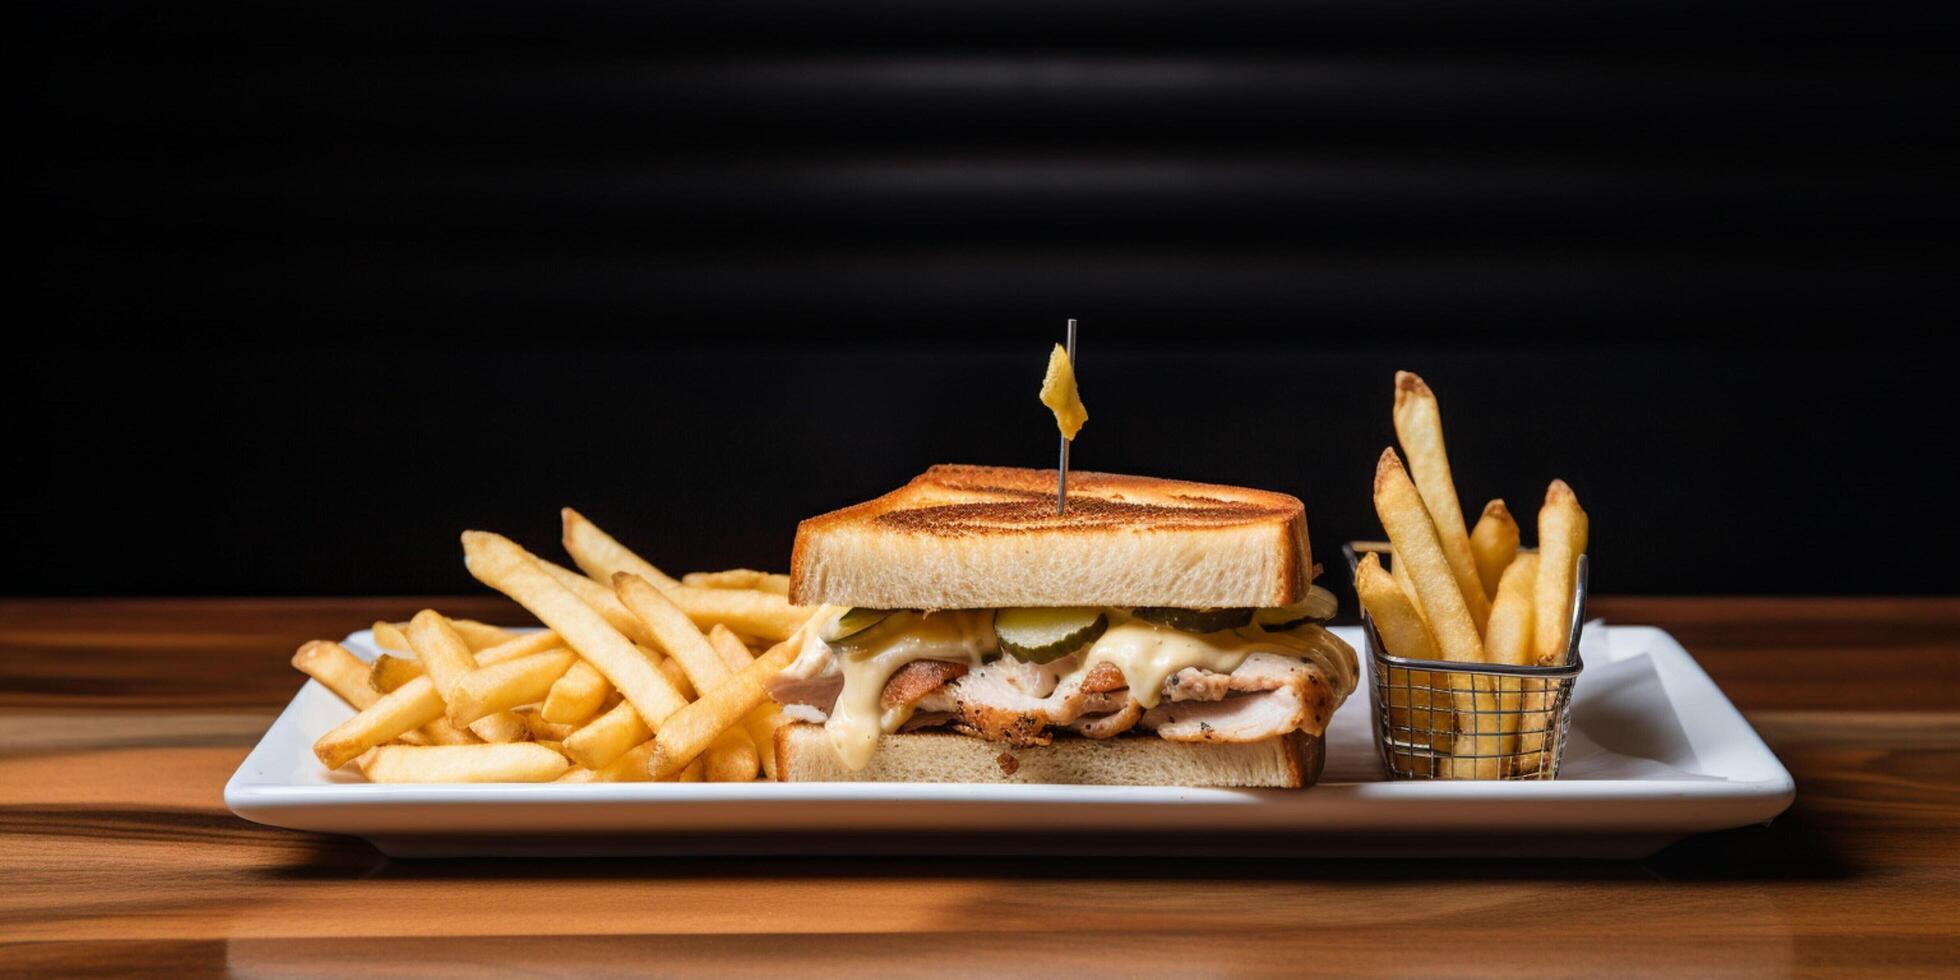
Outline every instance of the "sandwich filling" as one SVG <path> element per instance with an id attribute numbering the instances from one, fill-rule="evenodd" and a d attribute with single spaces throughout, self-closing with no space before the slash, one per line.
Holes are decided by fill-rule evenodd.
<path id="1" fill-rule="evenodd" d="M 1140 729 L 1172 741 L 1252 742 L 1300 731 L 1317 735 L 1355 686 L 1358 668 L 1353 650 L 1314 621 L 1270 627 L 1253 623 L 1206 631 L 1205 613 L 1165 616 L 1165 610 L 1104 609 L 1079 611 L 1097 626 L 1034 652 L 1003 641 L 1007 611 L 980 610 L 874 613 L 876 623 L 845 635 L 859 610 L 830 614 L 828 622 L 811 624 L 797 659 L 772 682 L 771 694 L 792 718 L 823 723 L 841 757 L 853 770 L 867 765 L 881 734 L 937 727 L 1021 746 L 1048 744 L 1058 729 L 1097 739 Z"/>

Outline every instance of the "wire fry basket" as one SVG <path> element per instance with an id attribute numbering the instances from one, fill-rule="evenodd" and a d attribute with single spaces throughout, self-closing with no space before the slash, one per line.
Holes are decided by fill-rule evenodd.
<path id="1" fill-rule="evenodd" d="M 1578 557 L 1568 644 L 1563 665 L 1522 667 L 1497 664 L 1427 661 L 1389 655 L 1365 606 L 1361 610 L 1371 673 L 1374 740 L 1389 779 L 1490 779 L 1545 780 L 1557 778 L 1570 722 L 1571 691 L 1583 665 L 1579 650 L 1584 619 L 1589 572 L 1587 555 Z M 1386 542 L 1349 542 L 1344 548 L 1352 576 L 1364 553 L 1393 554 Z"/>

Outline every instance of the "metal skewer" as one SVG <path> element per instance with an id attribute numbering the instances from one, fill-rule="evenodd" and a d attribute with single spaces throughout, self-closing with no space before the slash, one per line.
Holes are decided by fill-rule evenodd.
<path id="1" fill-rule="evenodd" d="M 1061 516 L 1066 514 L 1066 486 L 1069 463 L 1070 439 L 1064 434 L 1060 439 L 1057 496 L 1057 515 Z M 1071 317 L 1067 322 L 1066 351 L 1072 372 L 1075 364 L 1077 327 L 1077 320 Z"/>

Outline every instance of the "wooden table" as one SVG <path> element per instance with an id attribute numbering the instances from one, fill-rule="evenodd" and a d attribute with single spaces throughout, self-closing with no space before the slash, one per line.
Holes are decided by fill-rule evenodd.
<path id="1" fill-rule="evenodd" d="M 1594 611 L 1610 620 L 1670 628 L 1728 692 L 1798 779 L 1797 805 L 1772 826 L 1696 837 L 1644 862 L 1013 859 L 683 859 L 417 862 L 388 860 L 360 841 L 279 831 L 233 818 L 221 803 L 221 785 L 301 682 L 285 663 L 295 645 L 431 605 L 453 614 L 510 621 L 511 609 L 489 599 L 0 601 L 0 970 L 282 973 L 627 969 L 715 975 L 904 972 L 969 974 L 1041 967 L 1089 973 L 1490 973 L 1923 971 L 1960 965 L 1960 599 L 1595 599 Z"/>

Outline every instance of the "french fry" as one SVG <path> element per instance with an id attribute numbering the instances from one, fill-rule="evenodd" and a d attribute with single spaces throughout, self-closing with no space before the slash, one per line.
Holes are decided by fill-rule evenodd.
<path id="1" fill-rule="evenodd" d="M 1390 568 L 1392 576 L 1411 605 L 1416 615 L 1423 620 L 1425 630 L 1427 630 L 1427 617 L 1423 610 L 1413 582 L 1409 575 L 1409 564 L 1395 557 Z"/>
<path id="2" fill-rule="evenodd" d="M 1485 628 L 1489 611 L 1488 597 L 1480 580 L 1445 447 L 1438 403 L 1433 392 L 1419 376 L 1407 371 L 1397 371 L 1393 414 L 1394 424 L 1412 476 L 1466 608 L 1479 634 Z"/>
<path id="3" fill-rule="evenodd" d="M 766 698 L 766 683 L 796 658 L 801 646 L 802 633 L 798 631 L 723 683 L 664 720 L 655 736 L 656 747 L 650 765 L 656 777 L 668 775 L 681 769 L 700 755 L 716 736 L 738 721 Z"/>
<path id="4" fill-rule="evenodd" d="M 601 672 L 649 726 L 657 725 L 686 704 L 682 696 L 647 656 L 597 612 L 550 575 L 529 554 L 508 539 L 486 532 L 468 531 L 463 536 L 467 567 L 479 580 L 516 600 L 547 626 L 556 631 L 566 644 Z M 577 760 L 589 768 L 603 768 L 582 760 Z"/>
<path id="5" fill-rule="evenodd" d="M 1492 619 L 1487 631 L 1485 649 L 1492 662 L 1516 666 L 1528 666 L 1536 663 L 1534 652 L 1534 593 L 1541 556 L 1535 553 L 1525 553 L 1517 556 L 1511 566 L 1504 571 L 1493 607 Z"/>
<path id="6" fill-rule="evenodd" d="M 1534 652 L 1538 665 L 1564 664 L 1570 638 L 1570 620 L 1575 599 L 1577 563 L 1587 546 L 1588 518 L 1570 487 L 1561 480 L 1554 479 L 1549 486 L 1539 516 L 1539 563 L 1534 592 L 1536 607 Z"/>
<path id="7" fill-rule="evenodd" d="M 318 739 L 314 745 L 315 754 L 328 770 L 337 769 L 368 751 L 442 718 L 446 707 L 430 678 L 425 676 L 414 680 L 385 695 Z"/>
<path id="8" fill-rule="evenodd" d="M 698 695 L 686 673 L 676 661 L 663 655 L 652 648 L 636 644 L 637 648 L 654 663 L 685 700 L 693 701 Z"/>
<path id="9" fill-rule="evenodd" d="M 1462 662 L 1484 662 L 1481 635 L 1422 500 L 1392 449 L 1387 449 L 1380 458 L 1373 490 L 1376 510 L 1394 546 L 1396 564 L 1408 563 L 1406 570 L 1441 659 Z M 1480 591 L 1472 572 L 1472 585 Z"/>
<path id="10" fill-rule="evenodd" d="M 563 775 L 569 764 L 562 755 L 546 747 L 530 743 L 457 746 L 384 746 L 376 749 L 362 767 L 368 779 L 378 783 L 502 782 L 549 782 Z"/>
<path id="11" fill-rule="evenodd" d="M 371 628 L 373 641 L 378 648 L 406 653 L 411 650 L 403 630 L 406 625 L 377 620 Z"/>
<path id="12" fill-rule="evenodd" d="M 1486 504 L 1479 520 L 1470 534 L 1470 544 L 1480 580 L 1486 593 L 1494 602 L 1505 570 L 1518 555 L 1520 540 L 1520 529 L 1502 499 L 1495 499 Z"/>
<path id="13" fill-rule="evenodd" d="M 562 544 L 579 568 L 599 584 L 610 584 L 614 576 L 621 572 L 635 574 L 664 589 L 680 583 L 637 555 L 571 508 L 561 509 Z"/>
<path id="14" fill-rule="evenodd" d="M 367 668 L 367 683 L 372 690 L 380 694 L 389 693 L 407 682 L 426 673 L 418 660 L 383 652 Z"/>
<path id="15" fill-rule="evenodd" d="M 555 723 L 543 718 L 539 711 L 531 709 L 517 711 L 518 716 L 524 721 L 534 741 L 560 743 L 557 749 L 563 753 L 562 742 L 577 730 L 576 725 Z"/>
<path id="16" fill-rule="evenodd" d="M 1533 644 L 1534 592 L 1539 555 L 1521 553 L 1504 572 L 1494 602 L 1485 640 L 1486 652 L 1493 662 L 1515 666 L 1534 664 Z M 1500 705 L 1502 711 L 1503 755 L 1511 757 L 1520 751 L 1520 713 L 1525 682 L 1517 678 L 1501 678 Z M 1525 751 L 1536 752 L 1542 744 L 1542 732 L 1531 738 Z M 1530 684 L 1541 685 L 1542 681 L 1532 680 Z"/>
<path id="17" fill-rule="evenodd" d="M 647 765 L 653 751 L 653 743 L 650 738 L 630 748 L 601 770 L 593 770 L 593 782 L 648 782 L 654 780 Z"/>
<path id="18" fill-rule="evenodd" d="M 549 630 L 538 630 L 519 634 L 502 643 L 473 652 L 479 666 L 504 662 L 553 649 L 568 646 L 556 632 Z"/>
<path id="19" fill-rule="evenodd" d="M 570 650 L 560 649 L 536 654 L 499 664 L 480 667 L 462 677 L 449 692 L 447 717 L 451 724 L 462 727 L 489 716 L 518 706 L 540 702 L 546 697 L 555 683 L 570 669 L 576 659 Z"/>
<path id="20" fill-rule="evenodd" d="M 668 780 L 661 780 L 683 783 L 694 783 L 704 781 L 704 764 L 703 759 L 697 758 Z"/>
<path id="21" fill-rule="evenodd" d="M 565 753 L 575 762 L 589 769 L 602 770 L 634 746 L 652 739 L 654 734 L 642 717 L 630 704 L 623 702 L 579 728 L 563 740 Z"/>
<path id="22" fill-rule="evenodd" d="M 457 685 L 478 666 L 475 656 L 442 615 L 433 610 L 425 609 L 412 618 L 405 632 L 410 644 L 439 695 L 447 705 L 457 697 Z M 497 743 L 519 741 L 529 735 L 519 718 L 506 711 L 481 717 L 468 726 L 470 731 L 487 742 Z"/>
<path id="23" fill-rule="evenodd" d="M 1449 771 L 1450 778 L 1490 780 L 1504 777 L 1504 763 L 1518 751 L 1523 681 L 1509 677 L 1476 677 L 1472 682 L 1480 687 L 1488 682 L 1496 687 L 1498 715 L 1473 718 L 1480 732 L 1473 738 L 1459 733 Z M 1532 592 L 1536 574 L 1537 554 L 1519 555 L 1502 577 L 1487 631 L 1485 651 L 1492 663 L 1520 666 L 1532 663 Z M 1496 727 L 1495 739 L 1480 730 L 1491 727 L 1493 721 Z M 1480 693 L 1478 703 L 1485 702 Z"/>
<path id="24" fill-rule="evenodd" d="M 655 586 L 637 575 L 622 572 L 614 576 L 612 585 L 621 602 L 658 640 L 661 649 L 679 663 L 697 692 L 710 691 L 730 675 L 728 667 L 698 627 Z"/>
<path id="25" fill-rule="evenodd" d="M 760 760 L 755 743 L 742 725 L 737 723 L 725 730 L 710 743 L 702 757 L 705 780 L 709 782 L 753 782 L 759 772 Z"/>
<path id="26" fill-rule="evenodd" d="M 702 588 L 682 585 L 664 590 L 667 598 L 683 610 L 698 627 L 705 629 L 721 623 L 733 630 L 774 641 L 785 639 L 807 622 L 815 607 L 791 605 L 785 596 L 773 593 L 742 589 Z"/>
<path id="27" fill-rule="evenodd" d="M 582 766 L 573 765 L 562 775 L 553 781 L 561 783 L 588 783 L 596 781 L 594 772 Z"/>
<path id="28" fill-rule="evenodd" d="M 1369 552 L 1360 560 L 1355 577 L 1357 593 L 1389 654 L 1410 659 L 1438 660 L 1427 628 L 1399 584 L 1381 568 L 1377 553 Z M 1429 672 L 1391 668 L 1388 672 L 1386 697 L 1391 727 L 1403 731 L 1405 740 L 1427 743 L 1432 749 L 1447 750 L 1452 743 L 1450 705 L 1438 703 L 1431 690 L 1434 680 Z"/>
<path id="29" fill-rule="evenodd" d="M 612 691 L 611 685 L 597 669 L 583 661 L 577 661 L 551 687 L 538 714 L 544 721 L 568 725 L 581 724 L 598 713 L 606 698 Z"/>
<path id="30" fill-rule="evenodd" d="M 1419 494 L 1391 449 L 1385 451 L 1378 465 L 1374 494 L 1377 512 L 1394 545 L 1397 565 L 1408 562 L 1407 573 L 1426 612 L 1430 636 L 1442 660 L 1473 663 L 1486 661 L 1481 637 Z M 1452 743 L 1452 763 L 1446 774 L 1459 779 L 1466 770 L 1460 760 L 1466 755 L 1497 757 L 1501 744 L 1501 725 L 1496 722 L 1498 704 L 1495 689 L 1484 690 L 1474 675 L 1454 674 L 1448 676 L 1456 712 L 1456 736 Z M 1481 596 L 1481 585 L 1474 581 L 1474 569 L 1470 587 Z M 1472 759 L 1467 764 L 1471 773 L 1482 759 Z"/>
<path id="31" fill-rule="evenodd" d="M 778 761 L 775 750 L 775 732 L 781 724 L 782 711 L 780 706 L 768 699 L 744 716 L 742 723 L 749 733 L 758 753 L 765 778 L 776 780 Z"/>
<path id="32" fill-rule="evenodd" d="M 732 569 L 713 572 L 691 572 L 682 576 L 681 583 L 690 587 L 735 589 L 749 589 L 788 596 L 790 577 L 779 573 L 769 573 L 747 569 Z"/>
<path id="33" fill-rule="evenodd" d="M 537 566 L 596 612 L 613 628 L 636 643 L 659 648 L 657 639 L 624 605 L 609 587 L 549 561 L 532 556 Z"/>
<path id="34" fill-rule="evenodd" d="M 368 683 L 368 667 L 342 645 L 328 641 L 312 641 L 301 646 L 292 659 L 293 666 L 326 687 L 358 712 L 370 707 L 383 696 Z M 411 744 L 455 744 L 467 740 L 445 723 L 440 730 L 419 729 L 402 733 L 398 738 Z"/>
<path id="35" fill-rule="evenodd" d="M 506 643 L 523 635 L 512 630 L 468 619 L 451 619 L 449 624 L 464 640 L 474 653 Z"/>
<path id="36" fill-rule="evenodd" d="M 738 671 L 752 662 L 755 656 L 740 637 L 723 625 L 717 624 L 709 631 L 708 639 L 730 672 Z"/>
<path id="37" fill-rule="evenodd" d="M 301 645 L 292 657 L 292 666 L 317 681 L 357 711 L 370 707 L 381 695 L 367 683 L 368 667 L 342 645 L 330 641 L 316 640 Z"/>

